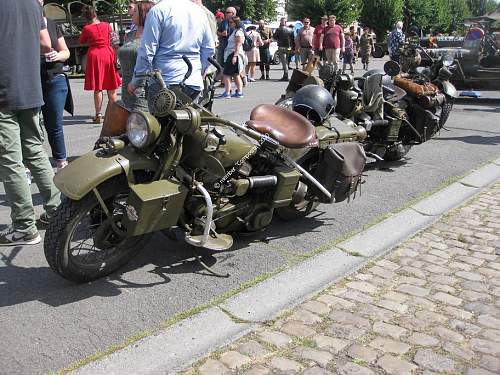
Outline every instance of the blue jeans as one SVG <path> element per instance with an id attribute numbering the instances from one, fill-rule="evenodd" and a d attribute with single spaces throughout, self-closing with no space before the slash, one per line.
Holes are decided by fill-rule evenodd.
<path id="1" fill-rule="evenodd" d="M 49 143 L 52 151 L 52 155 L 55 160 L 66 160 L 66 152 L 63 128 L 63 115 L 68 89 L 65 75 L 57 75 L 51 81 L 43 83 L 43 96 L 44 104 L 42 108 L 43 118 L 44 125 L 46 129 Z"/>

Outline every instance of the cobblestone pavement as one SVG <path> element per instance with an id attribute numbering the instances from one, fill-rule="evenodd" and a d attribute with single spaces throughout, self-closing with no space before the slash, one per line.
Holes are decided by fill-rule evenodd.
<path id="1" fill-rule="evenodd" d="M 500 181 L 464 205 L 453 211 L 382 258 L 373 262 L 274 321 L 259 325 L 257 329 L 231 345 L 206 357 L 184 372 L 188 374 L 244 374 L 253 375 L 276 374 L 302 374 L 306 375 L 333 374 L 432 374 L 439 373 L 481 375 L 500 374 Z"/>

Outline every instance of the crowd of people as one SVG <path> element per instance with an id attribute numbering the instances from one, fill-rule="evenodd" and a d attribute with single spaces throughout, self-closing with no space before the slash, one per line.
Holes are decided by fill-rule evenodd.
<path id="1" fill-rule="evenodd" d="M 346 32 L 342 26 L 336 23 L 336 15 L 323 16 L 317 26 L 313 28 L 310 18 L 303 18 L 302 27 L 296 28 L 288 23 L 286 18 L 281 18 L 279 27 L 273 31 L 263 20 L 259 20 L 257 28 L 252 25 L 246 28 L 238 16 L 234 7 L 228 7 L 224 13 L 219 11 L 215 14 L 218 26 L 217 30 L 218 44 L 218 61 L 224 68 L 222 83 L 225 91 L 217 98 L 239 98 L 243 97 L 242 89 L 247 82 L 254 82 L 256 78 L 256 66 L 260 67 L 260 80 L 270 80 L 269 71 L 273 57 L 270 52 L 270 46 L 272 42 L 276 42 L 278 47 L 277 51 L 283 70 L 281 81 L 288 81 L 291 61 L 295 58 L 295 67 L 305 69 L 310 62 L 315 58 L 321 63 L 332 64 L 335 70 L 339 69 L 342 61 L 342 71 L 349 69 L 353 74 L 355 61 L 360 56 L 364 70 L 368 70 L 369 62 L 375 41 L 375 37 L 370 28 L 366 26 L 360 36 L 354 25 Z M 234 94 L 231 89 L 232 81 L 236 87 Z"/>

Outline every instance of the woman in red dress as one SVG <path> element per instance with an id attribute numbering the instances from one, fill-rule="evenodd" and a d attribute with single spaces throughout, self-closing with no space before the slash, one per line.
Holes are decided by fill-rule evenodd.
<path id="1" fill-rule="evenodd" d="M 103 95 L 102 90 L 107 90 L 108 101 L 113 102 L 117 101 L 116 90 L 121 84 L 121 80 L 115 66 L 116 58 L 116 54 L 110 43 L 110 34 L 112 30 L 109 23 L 99 21 L 95 9 L 90 6 L 86 6 L 82 12 L 88 23 L 83 29 L 80 38 L 80 44 L 89 44 L 85 74 L 85 80 L 84 89 L 94 91 L 94 95 L 95 113 L 94 122 L 99 124 L 102 120 L 102 109 Z"/>

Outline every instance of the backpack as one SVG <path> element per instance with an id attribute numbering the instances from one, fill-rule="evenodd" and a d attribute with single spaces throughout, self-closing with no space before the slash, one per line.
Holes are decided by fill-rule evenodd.
<path id="1" fill-rule="evenodd" d="M 244 40 L 242 46 L 244 51 L 246 52 L 251 51 L 254 46 L 253 43 L 252 38 L 244 31 L 243 30 L 244 36 Z"/>

